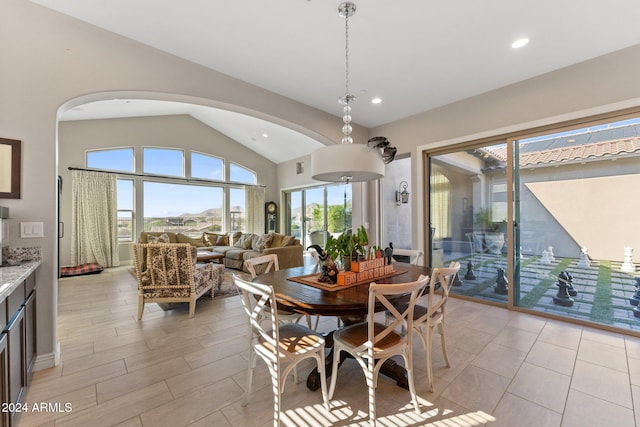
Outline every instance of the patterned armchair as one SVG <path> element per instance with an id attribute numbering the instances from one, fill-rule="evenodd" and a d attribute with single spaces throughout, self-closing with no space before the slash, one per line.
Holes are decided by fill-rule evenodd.
<path id="1" fill-rule="evenodd" d="M 135 267 L 139 293 L 138 320 L 142 318 L 144 303 L 152 303 L 189 302 L 189 316 L 194 317 L 196 300 L 209 290 L 213 299 L 214 288 L 220 285 L 222 278 L 218 271 L 213 264 L 196 264 L 196 248 L 187 243 L 147 243 L 134 245 L 134 253 Z M 142 257 L 144 253 L 146 257 L 146 269 L 143 265 Z"/>

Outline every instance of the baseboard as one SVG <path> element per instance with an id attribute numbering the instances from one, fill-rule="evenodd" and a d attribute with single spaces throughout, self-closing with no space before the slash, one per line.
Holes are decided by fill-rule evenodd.
<path id="1" fill-rule="evenodd" d="M 60 358 L 60 342 L 57 342 L 55 352 L 39 355 L 37 355 L 33 364 L 33 371 L 37 371 L 46 369 L 54 367 L 59 364 Z"/>

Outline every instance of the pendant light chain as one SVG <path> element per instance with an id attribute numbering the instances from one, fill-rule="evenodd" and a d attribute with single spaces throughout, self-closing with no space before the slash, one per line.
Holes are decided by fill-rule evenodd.
<path id="1" fill-rule="evenodd" d="M 345 16 L 345 88 L 346 104 L 349 105 L 349 13 L 347 12 Z"/>
<path id="2" fill-rule="evenodd" d="M 342 131 L 343 135 L 342 140 L 342 144 L 349 144 L 353 143 L 353 139 L 351 135 L 352 131 L 351 120 L 351 102 L 355 101 L 355 97 L 349 93 L 349 17 L 355 13 L 356 8 L 354 3 L 346 2 L 341 4 L 338 10 L 340 15 L 345 18 L 345 96 L 338 100 L 343 106 L 343 124 Z"/>

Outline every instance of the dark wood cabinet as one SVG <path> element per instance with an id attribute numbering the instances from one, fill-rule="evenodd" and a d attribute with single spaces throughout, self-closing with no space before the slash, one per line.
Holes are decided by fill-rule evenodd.
<path id="1" fill-rule="evenodd" d="M 7 336 L 8 356 L 8 392 L 9 403 L 16 404 L 20 402 L 26 385 L 26 369 L 25 350 L 26 338 L 25 334 L 26 330 L 25 326 L 25 311 L 23 306 L 20 306 L 8 324 L 5 331 Z M 14 412 L 9 411 L 12 418 L 15 414 Z M 10 407 L 16 408 L 12 404 Z"/>
<path id="2" fill-rule="evenodd" d="M 9 401 L 8 392 L 9 394 L 8 375 L 9 372 L 8 367 L 8 341 L 6 332 L 2 332 L 0 335 L 0 395 L 3 404 Z M 6 427 L 10 425 L 9 418 L 9 412 L 4 410 L 6 408 L 1 408 L 3 409 L 0 413 L 0 427 Z"/>
<path id="3" fill-rule="evenodd" d="M 37 352 L 36 344 L 37 340 L 36 319 L 36 271 L 34 271 L 12 291 L 0 305 L 0 324 L 2 331 L 0 335 L 0 393 L 2 408 L 0 412 L 0 427 L 16 425 L 18 414 L 15 409 L 24 407 L 23 399 L 25 394 L 25 389 L 31 377 Z"/>
<path id="4" fill-rule="evenodd" d="M 36 331 L 36 293 L 34 289 L 27 297 L 23 306 L 25 311 L 25 361 L 27 376 L 27 384 L 29 384 L 33 373 L 33 365 L 35 361 L 36 351 L 36 340 L 37 336 Z"/>

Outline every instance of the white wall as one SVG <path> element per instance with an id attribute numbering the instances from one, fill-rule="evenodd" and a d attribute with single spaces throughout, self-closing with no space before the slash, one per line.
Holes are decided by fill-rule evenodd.
<path id="1" fill-rule="evenodd" d="M 296 129 L 323 142 L 340 140 L 339 119 L 310 107 L 102 30 L 23 0 L 3 0 L 0 4 L 0 55 L 4 63 L 0 70 L 0 132 L 2 137 L 23 140 L 22 199 L 1 201 L 9 207 L 14 218 L 26 221 L 44 221 L 45 238 L 24 240 L 16 238 L 16 219 L 11 222 L 12 245 L 17 246 L 42 245 L 45 257 L 38 281 L 38 368 L 52 364 L 56 344 L 57 286 L 55 263 L 56 257 L 56 177 L 58 172 L 57 133 L 57 115 L 61 106 L 65 109 L 101 97 L 93 94 L 120 91 L 120 95 L 138 95 L 151 99 L 165 99 L 227 108 L 252 114 Z M 640 98 L 640 86 L 637 81 L 640 71 L 640 45 L 625 50 L 409 118 L 373 129 L 362 137 L 362 129 L 356 129 L 356 140 L 366 140 L 367 136 L 384 135 L 403 153 L 412 153 L 412 194 L 421 194 L 421 147 L 447 142 L 469 135 L 485 133 L 547 118 L 556 118 L 579 111 Z M 374 186 L 368 186 L 361 199 L 366 209 L 359 212 L 362 218 L 373 221 L 374 211 L 369 208 L 377 201 L 372 194 Z M 294 171 L 284 166 L 278 168 L 278 185 L 284 187 L 299 184 Z M 422 198 L 412 197 L 412 222 L 420 227 L 423 208 Z M 105 99 L 118 95 L 105 93 Z"/>

